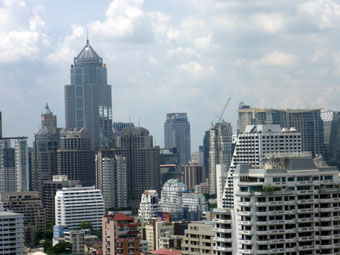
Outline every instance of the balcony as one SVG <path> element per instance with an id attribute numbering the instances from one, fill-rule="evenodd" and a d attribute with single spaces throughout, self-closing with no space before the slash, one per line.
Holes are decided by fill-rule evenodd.
<path id="1" fill-rule="evenodd" d="M 213 228 L 213 232 L 227 233 L 231 233 L 233 231 L 231 229 L 227 229 L 217 228 Z"/>
<path id="2" fill-rule="evenodd" d="M 217 242 L 231 243 L 232 242 L 232 238 L 231 237 L 229 238 L 215 237 L 212 239 L 216 242 Z"/>

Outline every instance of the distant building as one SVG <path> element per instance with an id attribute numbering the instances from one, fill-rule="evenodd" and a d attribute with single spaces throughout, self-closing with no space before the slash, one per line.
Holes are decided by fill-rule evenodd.
<path id="1" fill-rule="evenodd" d="M 139 209 L 138 214 L 139 217 L 148 222 L 151 222 L 154 217 L 156 217 L 158 212 L 159 212 L 158 202 L 158 195 L 156 191 L 157 190 L 146 190 L 142 195 Z"/>
<path id="2" fill-rule="evenodd" d="M 58 138 L 57 120 L 56 115 L 53 115 L 47 103 L 44 110 L 41 114 L 41 128 L 37 134 L 35 134 L 34 147 L 33 167 L 32 180 L 32 189 L 39 192 L 41 198 L 42 196 L 43 182 L 46 181 L 52 180 L 53 175 L 57 175 L 57 160 Z"/>
<path id="3" fill-rule="evenodd" d="M 91 138 L 90 134 L 88 130 L 84 128 L 80 129 L 62 129 L 60 136 L 60 147 L 57 152 L 58 175 L 67 175 L 69 180 L 79 180 L 83 186 L 88 186 L 95 185 L 95 156 L 94 152 L 91 148 Z"/>
<path id="4" fill-rule="evenodd" d="M 55 175 L 52 180 L 45 181 L 43 182 L 42 197 L 42 201 L 46 216 L 46 222 L 52 223 L 55 219 L 55 196 L 57 191 L 62 189 L 63 188 L 74 187 L 80 184 L 80 182 L 78 181 L 73 180 L 68 180 L 67 176 L 65 175 Z"/>
<path id="5" fill-rule="evenodd" d="M 72 255 L 83 255 L 85 252 L 84 248 L 85 242 L 86 231 L 89 231 L 84 229 L 83 229 L 81 230 L 73 230 L 64 232 L 65 238 L 65 242 L 68 242 L 72 244 Z"/>
<path id="6" fill-rule="evenodd" d="M 164 125 L 164 143 L 166 148 L 175 147 L 177 148 L 180 155 L 180 162 L 182 165 L 186 164 L 190 161 L 191 157 L 191 153 L 190 130 L 190 124 L 187 118 L 187 113 L 168 113 L 166 117 L 166 121 Z"/>
<path id="7" fill-rule="evenodd" d="M 204 194 L 209 194 L 209 187 L 208 183 L 200 183 L 199 185 L 195 185 L 195 193 Z"/>
<path id="8" fill-rule="evenodd" d="M 159 203 L 160 210 L 163 212 L 169 212 L 171 215 L 171 219 L 173 220 L 178 219 L 182 219 L 184 215 L 184 212 L 182 206 L 182 194 L 187 190 L 187 186 L 183 183 L 176 179 L 170 179 L 163 185 L 161 193 L 161 199 Z"/>
<path id="9" fill-rule="evenodd" d="M 203 194 L 189 193 L 183 193 L 182 198 L 182 207 L 184 210 L 184 218 L 188 220 L 198 221 L 203 219 L 203 212 L 204 212 L 208 211 L 208 205 Z"/>
<path id="10" fill-rule="evenodd" d="M 79 229 L 81 222 L 88 222 L 92 224 L 93 230 L 100 230 L 102 218 L 105 214 L 105 210 L 103 198 L 100 189 L 95 189 L 93 185 L 93 187 L 84 187 L 62 188 L 62 190 L 58 190 L 55 197 L 55 218 L 56 216 L 55 223 L 56 225 L 67 226 L 70 230 Z"/>
<path id="11" fill-rule="evenodd" d="M 249 125 L 270 124 L 279 125 L 283 128 L 289 129 L 294 127 L 301 135 L 302 151 L 311 151 L 314 158 L 317 155 L 324 155 L 324 128 L 321 116 L 320 109 L 283 109 L 261 108 L 243 108 L 238 110 L 239 117 L 238 120 L 238 133 L 242 133 L 245 132 L 246 126 Z"/>
<path id="12" fill-rule="evenodd" d="M 184 182 L 187 186 L 188 189 L 193 192 L 195 188 L 195 185 L 199 185 L 201 183 L 206 182 L 206 175 L 205 166 L 200 164 L 190 163 L 189 164 L 184 166 Z"/>
<path id="13" fill-rule="evenodd" d="M 216 178 L 216 165 L 219 164 L 226 165 L 228 169 L 231 163 L 232 155 L 232 128 L 231 124 L 223 121 L 218 123 L 213 123 L 211 129 L 210 127 L 209 140 L 209 180 L 210 194 L 217 194 L 217 187 L 218 181 Z"/>
<path id="14" fill-rule="evenodd" d="M 186 255 L 197 254 L 214 254 L 214 244 L 213 237 L 214 239 L 213 224 L 210 222 L 206 222 L 204 223 L 200 222 L 194 223 L 188 223 L 188 228 L 185 232 L 182 247 L 182 254 Z"/>
<path id="15" fill-rule="evenodd" d="M 329 165 L 337 166 L 340 170 L 340 112 L 332 111 L 321 112 L 321 119 L 323 120 L 324 132 L 324 138 L 325 154 L 323 155 L 325 159 Z"/>
<path id="16" fill-rule="evenodd" d="M 138 255 L 142 252 L 148 252 L 140 250 L 140 244 L 141 240 L 137 236 L 137 223 L 134 223 L 134 218 L 123 214 L 117 214 L 115 215 L 104 216 L 102 219 L 103 243 L 102 247 L 103 255 L 122 254 L 133 254 Z"/>
<path id="17" fill-rule="evenodd" d="M 138 210 L 141 194 L 146 190 L 152 189 L 158 192 L 160 191 L 160 150 L 158 146 L 153 147 L 153 139 L 148 130 L 142 127 L 130 127 L 122 130 L 118 140 L 117 146 L 122 152 L 124 157 L 126 157 L 127 165 L 127 176 L 128 198 L 129 205 Z"/>
<path id="18" fill-rule="evenodd" d="M 86 44 L 79 54 L 74 59 L 74 64 L 72 64 L 70 69 L 71 79 L 71 85 L 65 85 L 65 125 L 66 129 L 78 129 L 87 128 L 89 131 L 90 140 L 92 143 L 92 149 L 109 148 L 112 146 L 112 106 L 111 85 L 107 85 L 107 69 L 105 64 L 103 64 L 103 59 L 96 53 L 87 40 Z"/>
<path id="19" fill-rule="evenodd" d="M 0 254 L 7 255 L 25 255 L 24 236 L 24 217 L 22 214 L 10 212 L 8 211 L 4 211 L 0 203 Z"/>
<path id="20" fill-rule="evenodd" d="M 127 163 L 126 159 L 119 150 L 112 149 L 110 150 L 99 150 L 96 155 L 96 187 L 102 191 L 106 209 L 127 207 L 127 197 L 128 193 L 127 186 Z"/>
<path id="21" fill-rule="evenodd" d="M 29 191 L 29 167 L 28 152 L 27 137 L 9 137 L 5 138 L 3 136 L 0 140 L 0 192 L 14 192 Z"/>
<path id="22" fill-rule="evenodd" d="M 132 127 L 136 127 L 134 125 L 134 123 L 128 122 L 113 122 L 113 134 L 114 144 L 115 148 L 117 146 L 116 141 L 118 136 L 119 137 L 120 135 L 122 130 L 126 128 Z"/>

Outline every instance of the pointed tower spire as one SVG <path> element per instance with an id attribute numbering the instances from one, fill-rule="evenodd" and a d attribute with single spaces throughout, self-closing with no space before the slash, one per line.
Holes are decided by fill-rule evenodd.
<path id="1" fill-rule="evenodd" d="M 87 30 L 87 46 L 89 43 L 89 39 L 88 32 L 88 28 Z"/>

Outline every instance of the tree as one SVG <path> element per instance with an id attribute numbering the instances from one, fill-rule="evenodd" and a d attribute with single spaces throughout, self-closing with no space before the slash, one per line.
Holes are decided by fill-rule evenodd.
<path id="1" fill-rule="evenodd" d="M 46 253 L 51 255 L 58 254 L 64 254 L 71 253 L 72 251 L 72 244 L 68 242 L 61 242 L 52 247 L 48 248 L 46 252 Z"/>
<path id="2" fill-rule="evenodd" d="M 80 224 L 80 229 L 90 229 L 92 233 L 92 223 L 91 222 L 87 222 L 85 221 Z"/>

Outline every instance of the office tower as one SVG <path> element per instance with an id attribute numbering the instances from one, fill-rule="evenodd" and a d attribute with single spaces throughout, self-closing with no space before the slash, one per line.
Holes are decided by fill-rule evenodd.
<path id="1" fill-rule="evenodd" d="M 55 196 L 57 191 L 60 190 L 65 187 L 65 188 L 70 187 L 74 187 L 79 184 L 79 181 L 74 181 L 68 180 L 67 176 L 65 175 L 55 175 L 52 180 L 45 181 L 43 182 L 42 195 L 42 200 L 43 206 L 45 210 L 46 220 L 46 222 L 52 223 L 55 219 Z"/>
<path id="2" fill-rule="evenodd" d="M 56 115 L 53 115 L 47 103 L 44 110 L 41 114 L 41 128 L 37 134 L 35 134 L 34 149 L 32 186 L 33 190 L 39 191 L 41 198 L 42 196 L 42 190 L 43 182 L 48 180 L 52 180 L 53 175 L 57 175 L 57 159 L 58 139 L 57 120 Z"/>
<path id="3" fill-rule="evenodd" d="M 25 232 L 25 241 L 30 244 L 34 244 L 34 236 L 37 231 L 44 231 L 46 227 L 45 220 L 45 211 L 42 205 L 42 203 L 39 197 L 38 192 L 33 191 L 31 192 L 10 192 L 0 193 L 0 201 L 5 209 L 24 215 L 24 220 L 25 224 L 24 228 Z"/>
<path id="4" fill-rule="evenodd" d="M 92 224 L 93 230 L 97 230 L 101 228 L 101 222 L 105 212 L 103 197 L 100 190 L 93 187 L 82 187 L 62 188 L 62 190 L 58 190 L 55 197 L 55 224 L 58 226 L 67 226 L 70 230 L 79 229 L 81 222 L 88 222 Z"/>
<path id="5" fill-rule="evenodd" d="M 28 147 L 28 167 L 29 171 L 28 169 L 29 181 L 29 185 L 28 189 L 29 191 L 33 191 L 33 175 L 34 175 L 33 173 L 34 165 L 33 161 L 34 163 L 34 148 L 30 147 Z"/>
<path id="6" fill-rule="evenodd" d="M 191 160 L 190 163 L 195 163 L 203 165 L 204 163 L 204 155 L 203 146 L 199 146 L 199 151 L 195 152 L 193 152 L 191 156 Z"/>
<path id="7" fill-rule="evenodd" d="M 210 194 L 217 194 L 217 186 L 218 180 L 216 180 L 216 164 L 226 165 L 228 169 L 230 165 L 232 157 L 232 128 L 231 124 L 224 121 L 217 123 L 213 123 L 209 133 L 209 182 Z"/>
<path id="8" fill-rule="evenodd" d="M 0 203 L 0 254 L 7 255 L 24 255 L 25 253 L 24 240 L 24 218 L 22 214 L 5 211 Z"/>
<path id="9" fill-rule="evenodd" d="M 213 239 L 214 243 L 214 251 L 216 255 L 236 255 L 236 242 L 233 248 L 233 230 L 235 230 L 235 226 L 233 224 L 234 211 L 230 209 L 214 209 L 213 212 L 214 217 L 213 218 L 214 227 L 213 230 L 215 234 Z"/>
<path id="10" fill-rule="evenodd" d="M 100 189 L 103 195 L 104 200 L 106 209 L 122 207 L 127 207 L 127 166 L 126 157 L 122 156 L 119 150 L 111 149 L 113 150 L 99 150 L 96 155 L 96 188 Z"/>
<path id="11" fill-rule="evenodd" d="M 127 122 L 113 122 L 113 128 L 112 126 L 113 132 L 113 137 L 115 147 L 116 145 L 116 141 L 117 137 L 119 137 L 121 133 L 122 130 L 129 127 L 135 127 L 134 124 L 135 123 Z"/>
<path id="12" fill-rule="evenodd" d="M 160 151 L 159 146 L 153 147 L 153 138 L 147 129 L 140 127 L 129 127 L 122 130 L 121 135 L 118 139 L 118 147 L 127 154 L 124 155 L 127 161 L 127 176 L 128 198 L 130 205 L 137 209 L 138 209 L 141 195 L 146 190 L 152 189 L 158 192 L 160 191 Z"/>
<path id="13" fill-rule="evenodd" d="M 182 254 L 186 255 L 195 254 L 214 254 L 214 249 L 213 251 L 214 245 L 213 239 L 214 237 L 213 226 L 212 222 L 196 222 L 194 223 L 189 223 L 188 228 L 185 232 L 184 238 L 182 246 Z"/>
<path id="14" fill-rule="evenodd" d="M 324 137 L 323 122 L 321 118 L 320 109 L 287 109 L 255 108 L 238 109 L 239 118 L 238 121 L 238 132 L 243 133 L 247 125 L 268 124 L 275 124 L 287 129 L 294 128 L 301 134 L 302 150 L 312 152 L 313 158 L 317 155 L 324 155 Z"/>
<path id="15" fill-rule="evenodd" d="M 171 147 L 173 148 L 164 148 L 160 150 L 160 186 L 164 185 L 164 183 L 170 179 L 181 179 L 182 175 L 181 167 L 180 162 L 180 156 L 178 152 L 176 147 Z"/>
<path id="16" fill-rule="evenodd" d="M 182 207 L 184 210 L 184 219 L 189 220 L 197 221 L 202 220 L 203 216 L 203 212 L 207 212 L 208 210 L 208 205 L 203 194 L 189 193 L 183 193 L 182 196 Z"/>
<path id="17" fill-rule="evenodd" d="M 210 141 L 209 143 L 210 134 L 210 130 L 207 131 L 206 130 L 204 135 L 203 142 L 203 159 L 206 170 L 206 175 L 207 177 L 210 176 L 209 173 L 209 166 L 210 168 L 209 161 L 209 147 Z"/>
<path id="18" fill-rule="evenodd" d="M 340 112 L 332 111 L 326 111 L 328 112 L 323 112 L 321 113 L 321 117 L 323 121 L 324 129 L 324 139 L 325 153 L 324 157 L 328 164 L 340 168 Z"/>
<path id="19" fill-rule="evenodd" d="M 57 152 L 58 175 L 67 175 L 69 180 L 79 180 L 83 186 L 88 186 L 95 185 L 95 156 L 94 152 L 91 148 L 91 137 L 89 131 L 84 128 L 79 129 L 62 129 L 60 136 L 60 147 Z"/>
<path id="20" fill-rule="evenodd" d="M 266 155 L 277 153 L 302 152 L 301 139 L 301 135 L 293 127 L 289 130 L 285 128 L 281 129 L 279 125 L 250 125 L 246 127 L 245 131 L 238 136 L 230 168 L 227 174 L 227 180 L 225 184 L 222 196 L 222 200 L 218 195 L 218 208 L 222 208 L 233 207 L 233 174 L 238 164 L 246 164 L 259 165 Z"/>
<path id="21" fill-rule="evenodd" d="M 166 121 L 164 125 L 164 143 L 166 148 L 175 147 L 177 148 L 180 155 L 180 162 L 182 165 L 186 164 L 190 161 L 191 155 L 190 129 L 190 124 L 187 118 L 187 113 L 168 113 L 166 117 Z"/>
<path id="22" fill-rule="evenodd" d="M 85 128 L 89 129 L 93 149 L 106 148 L 110 148 L 112 144 L 112 110 L 111 85 L 107 85 L 107 70 L 102 58 L 96 53 L 87 40 L 87 42 L 85 46 L 74 60 L 74 64 L 71 65 L 70 71 L 71 85 L 65 85 L 65 122 L 66 128 L 73 128 L 80 129 Z"/>
<path id="23" fill-rule="evenodd" d="M 2 137 L 2 112 L 0 112 L 0 140 Z"/>
<path id="24" fill-rule="evenodd" d="M 134 218 L 123 214 L 118 214 L 114 215 L 104 216 L 102 219 L 103 244 L 102 245 L 103 255 L 115 255 L 121 254 L 125 255 L 132 254 L 138 255 L 142 252 L 140 249 L 140 240 L 137 236 L 137 228 L 138 224 L 134 222 Z"/>
<path id="25" fill-rule="evenodd" d="M 161 199 L 159 203 L 159 207 L 162 212 L 169 212 L 171 215 L 171 219 L 181 219 L 183 218 L 183 214 L 184 212 L 182 206 L 182 196 L 183 192 L 187 190 L 187 186 L 183 183 L 176 179 L 170 179 L 163 185 L 161 193 Z"/>
<path id="26" fill-rule="evenodd" d="M 0 140 L 0 192 L 6 192 L 25 191 L 29 190 L 29 167 L 28 154 L 27 137 L 10 137 L 6 138 L 2 137 Z M 14 148 L 12 146 L 14 142 Z"/>
<path id="27" fill-rule="evenodd" d="M 138 214 L 138 216 L 144 220 L 150 223 L 152 219 L 156 217 L 158 212 L 159 212 L 158 202 L 158 195 L 156 191 L 157 190 L 147 190 L 142 194 Z"/>
<path id="28" fill-rule="evenodd" d="M 190 191 L 194 191 L 196 185 L 198 185 L 201 183 L 206 182 L 206 178 L 205 173 L 206 173 L 204 165 L 192 163 L 188 163 L 190 164 L 184 166 L 184 182 L 187 186 L 187 187 Z"/>
<path id="29" fill-rule="evenodd" d="M 237 244 L 237 254 L 243 255 L 248 254 L 277 254 L 278 249 L 283 255 L 294 254 L 298 255 L 309 254 L 340 254 L 339 220 L 340 206 L 339 172 L 337 168 L 328 166 L 318 157 L 313 160 L 310 153 L 296 153 L 295 157 L 291 154 L 268 158 L 264 165 L 253 166 L 238 164 L 234 174 L 235 218 L 235 237 Z"/>

